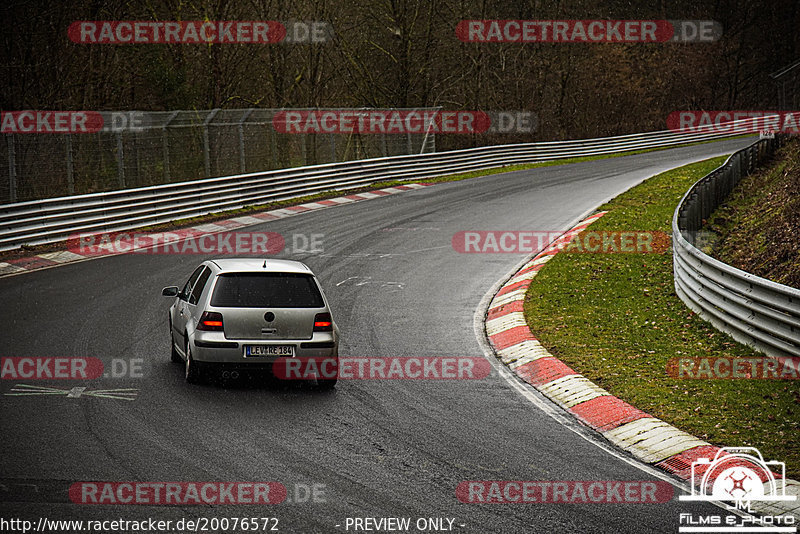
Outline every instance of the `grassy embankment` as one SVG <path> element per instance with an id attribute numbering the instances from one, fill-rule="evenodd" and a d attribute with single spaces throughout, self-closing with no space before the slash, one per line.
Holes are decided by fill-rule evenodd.
<path id="1" fill-rule="evenodd" d="M 670 378 L 666 371 L 667 362 L 674 357 L 714 356 L 759 357 L 757 353 L 719 332 L 690 311 L 674 292 L 671 255 L 669 251 L 661 254 L 559 254 L 542 269 L 531 285 L 525 301 L 525 314 L 531 329 L 549 351 L 594 382 L 633 405 L 717 446 L 756 446 L 769 459 L 785 461 L 789 476 L 800 477 L 800 380 L 691 380 Z M 595 231 L 658 231 L 670 234 L 672 214 L 681 197 L 694 182 L 722 163 L 725 158 L 717 158 L 657 175 L 599 208 L 610 212 L 588 228 Z"/>

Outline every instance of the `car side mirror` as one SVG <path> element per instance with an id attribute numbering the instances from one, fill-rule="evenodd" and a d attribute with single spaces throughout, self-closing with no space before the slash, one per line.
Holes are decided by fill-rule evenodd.
<path id="1" fill-rule="evenodd" d="M 162 296 L 170 297 L 174 297 L 178 296 L 179 290 L 180 289 L 176 286 L 170 286 L 162 289 Z"/>

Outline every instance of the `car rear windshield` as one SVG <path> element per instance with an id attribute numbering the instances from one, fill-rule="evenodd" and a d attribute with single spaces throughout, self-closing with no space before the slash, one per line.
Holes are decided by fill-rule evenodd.
<path id="1" fill-rule="evenodd" d="M 305 274 L 293 273 L 229 273 L 219 275 L 210 304 L 215 307 L 282 308 L 319 308 L 324 307 L 324 302 L 316 283 L 312 276 Z"/>

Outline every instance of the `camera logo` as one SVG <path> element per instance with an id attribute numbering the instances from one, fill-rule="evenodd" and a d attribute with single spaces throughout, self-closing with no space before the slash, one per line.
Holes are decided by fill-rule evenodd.
<path id="1" fill-rule="evenodd" d="M 709 458 L 700 458 L 692 463 L 691 468 L 692 483 L 700 477 L 699 483 L 692 485 L 692 494 L 678 496 L 681 501 L 733 501 L 737 503 L 753 501 L 795 501 L 795 496 L 785 494 L 785 463 L 776 461 L 765 462 L 759 450 L 750 446 L 740 448 L 723 448 L 718 451 L 713 460 Z"/>

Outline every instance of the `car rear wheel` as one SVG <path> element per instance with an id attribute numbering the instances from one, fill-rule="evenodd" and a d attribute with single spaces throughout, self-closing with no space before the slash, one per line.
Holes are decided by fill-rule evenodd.
<path id="1" fill-rule="evenodd" d="M 317 375 L 316 384 L 319 389 L 328 390 L 332 389 L 336 386 L 338 379 L 338 354 L 334 358 L 335 364 L 333 368 L 334 373 L 330 371 L 332 370 L 323 364 L 322 369 L 320 369 L 322 376 Z"/>
<path id="2" fill-rule="evenodd" d="M 337 384 L 338 378 L 333 378 L 329 379 L 317 379 L 317 387 L 324 390 L 329 390 L 334 388 Z"/>
<path id="3" fill-rule="evenodd" d="M 185 375 L 186 381 L 191 384 L 198 384 L 202 382 L 203 374 L 202 363 L 194 360 L 191 354 L 190 344 L 187 339 L 186 348 Z"/>

